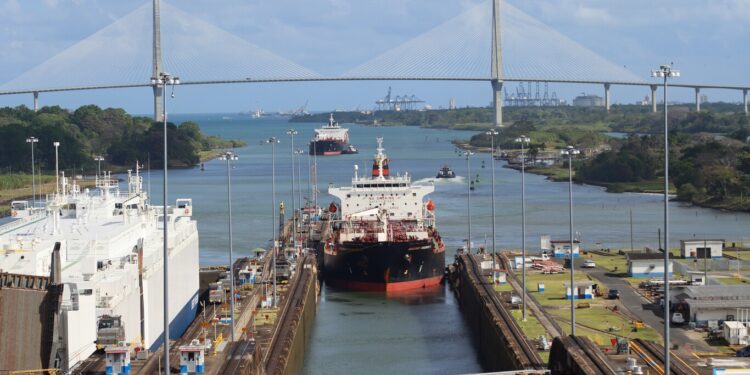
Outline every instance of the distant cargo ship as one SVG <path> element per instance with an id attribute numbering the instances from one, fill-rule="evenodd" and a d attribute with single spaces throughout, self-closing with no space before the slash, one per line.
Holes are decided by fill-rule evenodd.
<path id="1" fill-rule="evenodd" d="M 328 237 L 324 239 L 324 259 L 325 279 L 332 284 L 352 289 L 375 291 L 395 291 L 422 288 L 437 285 L 442 279 L 445 265 L 444 254 L 444 244 L 435 226 L 435 207 L 432 201 L 423 202 L 423 198 L 434 190 L 434 186 L 425 185 L 413 186 L 408 173 L 401 176 L 390 176 L 387 157 L 382 146 L 383 138 L 379 138 L 371 177 L 359 177 L 356 172 L 350 187 L 329 187 L 329 193 L 340 199 L 340 206 L 333 205 L 328 209 L 338 217 L 328 222 L 331 226 Z"/>
<path id="2" fill-rule="evenodd" d="M 359 151 L 354 147 L 349 145 L 348 129 L 341 127 L 331 113 L 328 124 L 315 130 L 315 136 L 311 141 L 309 147 L 309 155 L 323 155 L 323 156 L 346 154 L 355 154 Z"/>

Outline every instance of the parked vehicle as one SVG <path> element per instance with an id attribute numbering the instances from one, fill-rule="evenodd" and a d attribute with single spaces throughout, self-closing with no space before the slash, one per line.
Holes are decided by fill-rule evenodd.
<path id="1" fill-rule="evenodd" d="M 608 292 L 607 298 L 610 299 L 620 299 L 620 294 L 619 290 L 615 289 L 610 289 Z"/>
<path id="2" fill-rule="evenodd" d="M 685 320 L 681 312 L 676 312 L 674 313 L 673 313 L 671 321 L 675 324 L 684 324 L 685 322 Z"/>
<path id="3" fill-rule="evenodd" d="M 596 266 L 595 262 L 592 260 L 588 259 L 584 261 L 581 266 L 583 268 L 595 268 Z"/>

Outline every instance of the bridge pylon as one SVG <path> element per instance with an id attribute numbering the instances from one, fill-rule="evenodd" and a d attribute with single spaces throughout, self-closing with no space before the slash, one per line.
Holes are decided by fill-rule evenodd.
<path id="1" fill-rule="evenodd" d="M 493 0 L 493 4 L 492 25 L 493 29 L 492 33 L 491 64 L 491 80 L 493 92 L 494 120 L 495 127 L 503 127 L 502 112 L 503 101 L 501 96 L 503 83 L 502 64 L 502 42 L 501 35 L 500 0 Z"/>

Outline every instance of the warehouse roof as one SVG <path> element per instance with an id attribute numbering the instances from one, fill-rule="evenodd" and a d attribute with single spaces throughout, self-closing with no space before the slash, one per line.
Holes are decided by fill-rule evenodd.
<path id="1" fill-rule="evenodd" d="M 688 240 L 680 240 L 681 243 L 693 243 L 712 242 L 725 242 L 725 240 L 723 239 L 692 239 Z"/>
<path id="2" fill-rule="evenodd" d="M 686 299 L 701 300 L 746 300 L 750 301 L 750 285 L 709 285 L 705 286 L 686 286 L 680 288 L 680 295 L 684 295 Z"/>
<path id="3" fill-rule="evenodd" d="M 626 255 L 628 260 L 649 260 L 664 259 L 664 252 L 627 252 Z M 669 254 L 670 259 L 674 258 L 673 254 Z"/>
<path id="4" fill-rule="evenodd" d="M 691 309 L 698 308 L 750 308 L 750 299 L 724 299 L 706 300 L 686 299 L 684 302 L 688 304 Z"/>

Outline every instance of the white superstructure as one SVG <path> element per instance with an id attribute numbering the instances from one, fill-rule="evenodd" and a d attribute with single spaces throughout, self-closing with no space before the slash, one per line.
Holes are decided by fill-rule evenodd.
<path id="1" fill-rule="evenodd" d="M 12 202 L 12 215 L 18 219 L 0 227 L 0 270 L 8 273 L 46 276 L 50 274 L 51 255 L 55 243 L 60 242 L 63 290 L 63 312 L 60 319 L 65 355 L 62 368 L 71 368 L 96 350 L 98 318 L 103 315 L 121 316 L 126 342 L 153 350 L 163 342 L 163 249 L 162 222 L 164 206 L 149 206 L 147 193 L 142 190 L 142 178 L 137 168 L 135 173 L 128 172 L 127 191 L 121 191 L 116 181 L 109 176 L 96 177 L 96 189 L 82 191 L 75 183 L 68 185 L 68 179 L 63 176 L 59 188 L 61 193 L 48 195 L 44 207 L 29 208 L 26 202 Z M 194 318 L 198 302 L 199 266 L 197 222 L 192 219 L 192 200 L 178 198 L 175 207 L 167 207 L 169 243 L 170 285 L 176 286 L 170 291 L 171 336 L 178 337 Z"/>
<path id="2" fill-rule="evenodd" d="M 329 187 L 329 193 L 340 200 L 341 229 L 339 233 L 340 242 L 367 238 L 376 235 L 372 240 L 385 241 L 401 240 L 404 235 L 407 239 L 426 239 L 431 235 L 427 228 L 435 226 L 434 204 L 430 201 L 424 203 L 423 198 L 434 191 L 434 185 L 412 185 L 409 173 L 391 175 L 388 166 L 389 160 L 382 146 L 383 138 L 377 138 L 377 153 L 374 157 L 372 173 L 370 177 L 359 177 L 358 168 L 355 164 L 355 174 L 350 187 Z"/>
<path id="3" fill-rule="evenodd" d="M 346 143 L 349 143 L 348 129 L 340 127 L 340 125 L 334 120 L 333 114 L 330 114 L 330 116 L 328 124 L 320 128 L 315 129 L 315 135 L 313 141 L 338 141 Z"/>

